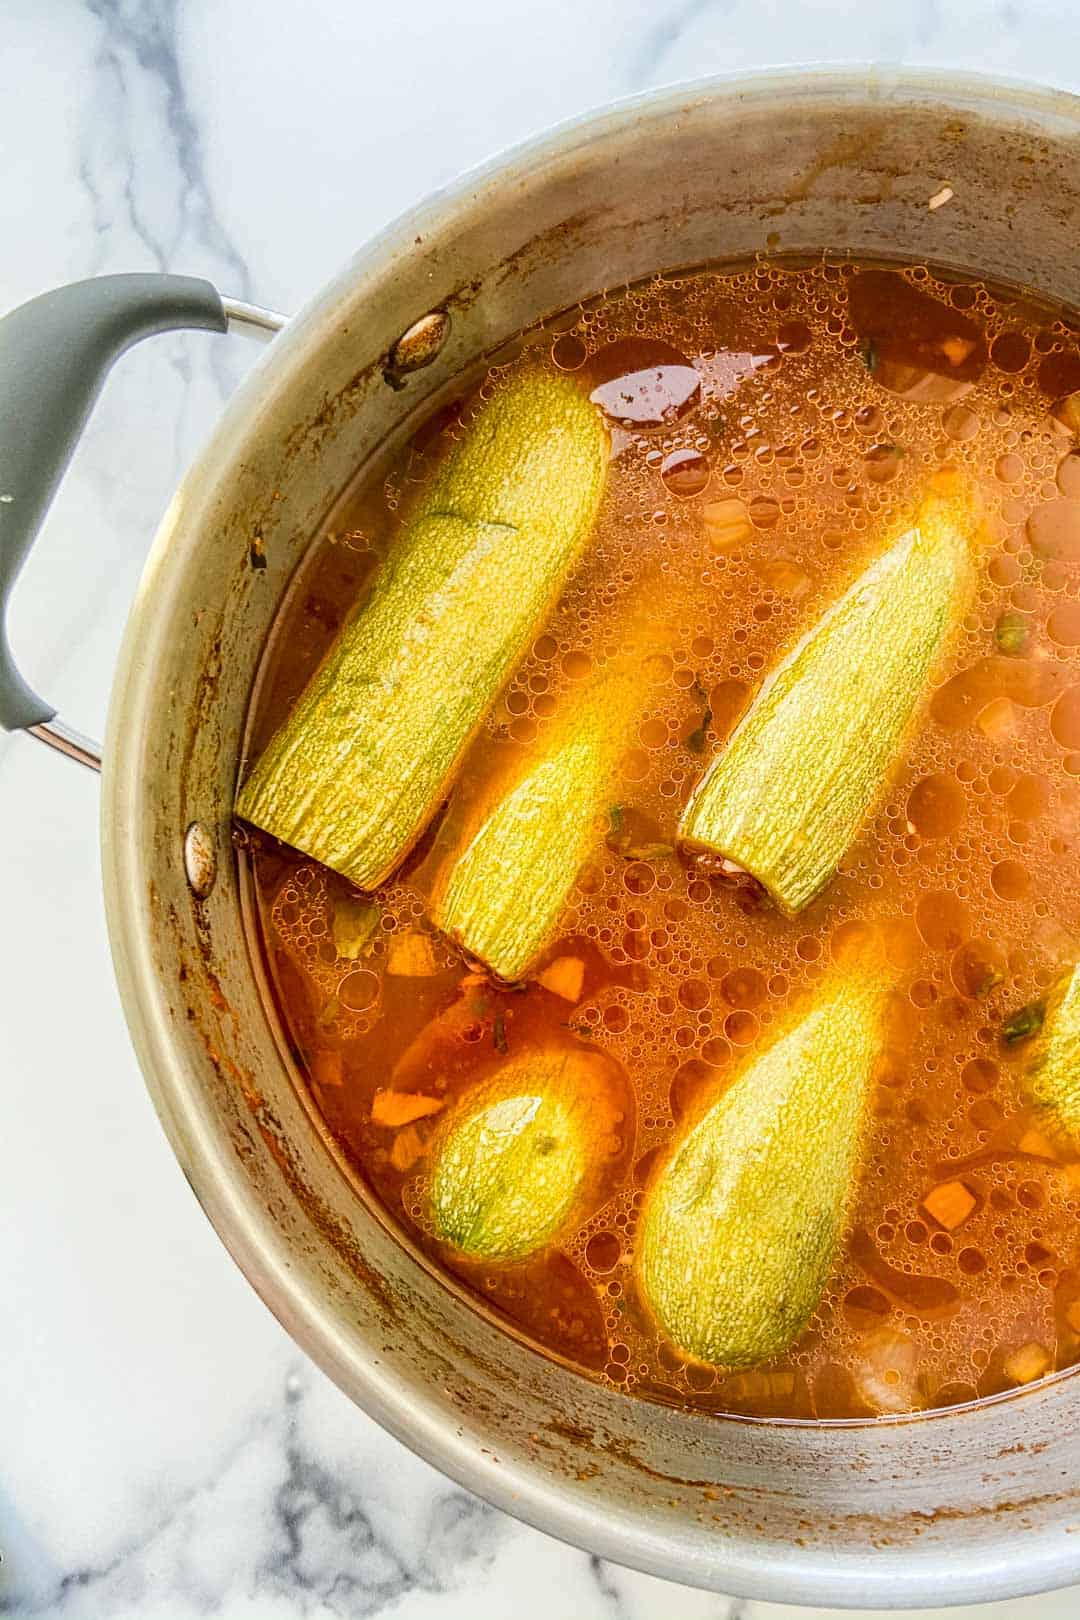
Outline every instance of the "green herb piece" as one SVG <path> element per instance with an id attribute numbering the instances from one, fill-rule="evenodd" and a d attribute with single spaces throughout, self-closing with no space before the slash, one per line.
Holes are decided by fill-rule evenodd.
<path id="1" fill-rule="evenodd" d="M 1003 975 L 999 970 L 991 965 L 987 965 L 982 978 L 974 989 L 976 999 L 985 1000 L 996 987 L 1003 982 Z"/>
<path id="2" fill-rule="evenodd" d="M 873 338 L 869 338 L 860 350 L 860 355 L 867 370 L 871 375 L 876 371 L 880 357 L 876 343 Z"/>
<path id="3" fill-rule="evenodd" d="M 652 819 L 633 808 L 619 805 L 610 810 L 611 825 L 605 840 L 607 849 L 625 860 L 632 861 L 666 857 L 675 853 L 674 845 L 664 841 L 658 836 L 660 830 Z"/>
<path id="4" fill-rule="evenodd" d="M 493 1028 L 493 1043 L 495 1050 L 501 1054 L 506 1054 L 508 1050 L 504 1015 L 500 1012 L 495 1018 Z"/>
<path id="5" fill-rule="evenodd" d="M 1018 656 L 1026 650 L 1030 634 L 1029 621 L 1020 613 L 1010 609 L 1000 616 L 995 626 L 995 640 L 1000 651 L 1009 656 Z"/>
<path id="6" fill-rule="evenodd" d="M 1025 1005 L 1009 1016 L 1002 1025 L 1000 1036 L 1004 1045 L 1013 1046 L 1032 1037 L 1041 1029 L 1045 1018 L 1046 1006 L 1045 1002 L 1040 1000 Z"/>
<path id="7" fill-rule="evenodd" d="M 355 960 L 361 956 L 369 944 L 379 922 L 380 916 L 379 908 L 367 900 L 355 895 L 348 894 L 334 897 L 331 930 L 334 944 L 339 956 L 348 960 Z"/>

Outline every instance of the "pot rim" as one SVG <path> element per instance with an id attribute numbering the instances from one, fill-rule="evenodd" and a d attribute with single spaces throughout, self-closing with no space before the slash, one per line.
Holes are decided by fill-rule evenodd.
<path id="1" fill-rule="evenodd" d="M 837 98 L 872 106 L 916 100 L 968 111 L 993 110 L 1080 134 L 1080 96 L 1017 77 L 845 63 L 739 71 L 679 82 L 602 104 L 499 152 L 402 213 L 375 235 L 304 305 L 228 403 L 216 430 L 187 473 L 159 529 L 128 622 L 113 681 L 105 748 L 101 808 L 102 863 L 109 936 L 122 1005 L 148 1091 L 193 1192 L 237 1266 L 295 1342 L 383 1428 L 456 1483 L 531 1526 L 600 1557 L 677 1582 L 714 1588 L 714 1564 L 696 1563 L 672 1536 L 652 1530 L 630 1512 L 583 1510 L 581 1493 L 537 1468 L 498 1460 L 461 1425 L 451 1426 L 442 1407 L 371 1359 L 359 1371 L 334 1312 L 312 1296 L 290 1263 L 290 1245 L 216 1139 L 173 1040 L 168 996 L 155 968 L 145 907 L 133 901 L 144 879 L 134 812 L 140 791 L 135 740 L 146 734 L 150 664 L 145 655 L 182 579 L 184 542 L 174 516 L 181 504 L 200 505 L 245 437 L 270 371 L 281 386 L 303 359 L 309 329 L 320 328 L 362 276 L 408 249 L 432 219 L 465 204 L 494 179 L 508 186 L 529 171 L 645 114 L 672 116 L 710 100 L 806 102 Z M 724 1590 L 733 1596 L 778 1602 L 855 1607 L 921 1608 L 943 1601 L 941 1555 L 920 1556 L 919 1547 L 883 1548 L 871 1560 L 858 1548 L 795 1549 L 778 1570 L 745 1544 L 724 1541 Z M 1011 1556 L 1011 1538 L 1002 1538 L 994 1552 L 974 1542 L 949 1568 L 949 1604 L 1012 1598 L 1060 1587 L 1080 1575 L 1080 1555 L 1066 1563 L 1056 1536 L 1027 1531 L 1023 1563 Z M 973 1407 L 909 1416 L 902 1421 L 931 1422 L 982 1409 Z M 1021 1401 L 1036 1389 L 1071 1376 L 1070 1370 L 994 1401 Z M 832 1427 L 894 1422 L 869 1419 Z"/>

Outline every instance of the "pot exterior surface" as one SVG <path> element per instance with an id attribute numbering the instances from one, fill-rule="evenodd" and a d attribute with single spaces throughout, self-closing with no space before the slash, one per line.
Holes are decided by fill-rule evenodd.
<path id="1" fill-rule="evenodd" d="M 1069 1373 L 977 1408 L 905 1420 L 825 1425 L 717 1419 L 625 1398 L 534 1352 L 448 1288 L 356 1191 L 296 1088 L 247 947 L 229 825 L 244 717 L 264 638 L 291 574 L 332 500 L 373 452 L 409 433 L 466 367 L 541 316 L 657 270 L 768 253 L 926 259 L 1080 304 L 1080 101 L 987 80 L 865 71 L 746 78 L 686 87 L 622 105 L 522 149 L 405 216 L 357 256 L 272 345 L 229 407 L 216 435 L 171 503 L 142 581 L 116 675 L 107 746 L 102 840 L 111 938 L 126 1013 L 154 1101 L 192 1187 L 230 1251 L 283 1325 L 361 1406 L 448 1475 L 539 1527 L 614 1560 L 725 1592 L 791 1602 L 904 1607 L 1007 1597 L 1080 1580 L 1080 1404 Z M 433 308 L 451 315 L 450 337 L 432 364 L 389 387 L 384 374 L 395 338 Z M 185 879 L 184 836 L 197 821 L 217 862 L 213 887 L 198 899 Z M 926 203 L 947 183 L 954 199 L 932 211 Z"/>

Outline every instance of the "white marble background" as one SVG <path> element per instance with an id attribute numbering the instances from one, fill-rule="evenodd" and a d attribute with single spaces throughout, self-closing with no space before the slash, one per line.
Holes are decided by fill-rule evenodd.
<path id="1" fill-rule="evenodd" d="M 108 961 L 99 891 L 95 781 L 22 737 L 0 738 L 0 1122 L 0 1614 L 87 1620 L 281 1620 L 387 1615 L 403 1620 L 749 1620 L 812 1614 L 706 1596 L 604 1565 L 525 1529 L 450 1485 L 357 1413 L 293 1347 L 240 1277 L 194 1204 L 155 1121 L 125 1035 Z M 772 62 L 871 59 L 998 70 L 1080 90 L 1080 23 L 1075 0 L 455 0 L 0 0 L 0 311 L 63 280 L 105 271 L 167 267 L 211 276 L 224 290 L 290 311 L 387 218 L 468 165 L 588 105 L 659 82 Z M 201 337 L 159 339 L 128 356 L 110 384 L 24 576 L 10 626 L 28 674 L 77 726 L 100 732 L 115 648 L 146 545 L 167 497 L 252 353 L 241 342 Z M 977 1610 L 1015 1620 L 1066 1620 L 1080 1603 L 1077 1592 Z"/>

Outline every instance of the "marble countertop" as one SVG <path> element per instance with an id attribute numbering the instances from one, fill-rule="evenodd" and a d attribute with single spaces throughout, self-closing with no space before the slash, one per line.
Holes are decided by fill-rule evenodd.
<path id="1" fill-rule="evenodd" d="M 705 1595 L 611 1567 L 525 1528 L 451 1485 L 357 1412 L 295 1348 L 245 1283 L 196 1207 L 156 1122 L 127 1039 L 109 964 L 99 885 L 96 781 L 24 738 L 0 736 L 0 881 L 5 1010 L 0 1032 L 5 1161 L 0 1202 L 0 1291 L 4 1321 L 0 1413 L 0 1614 L 90 1620 L 392 1616 L 403 1620 L 761 1620 L 812 1613 Z M 869 59 L 995 70 L 1080 90 L 1080 26 L 1074 0 L 462 0 L 390 5 L 348 0 L 4 0 L 1 18 L 0 311 L 64 280 L 106 271 L 167 268 L 208 275 L 226 292 L 291 311 L 365 238 L 414 199 L 500 148 L 592 104 L 663 81 L 781 61 Z M 100 734 L 116 645 L 149 539 L 171 491 L 254 351 L 197 336 L 161 338 L 130 354 L 109 383 L 12 608 L 11 633 L 29 676 L 77 727 Z M 1077 1592 L 959 1613 L 1056 1620 L 1077 1614 Z"/>

